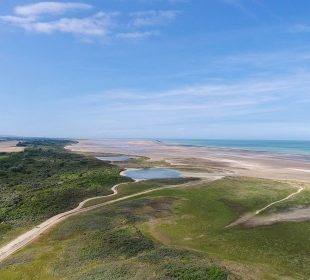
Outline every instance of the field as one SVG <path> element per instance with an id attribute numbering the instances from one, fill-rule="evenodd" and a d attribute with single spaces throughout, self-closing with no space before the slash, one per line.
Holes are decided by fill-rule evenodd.
<path id="1" fill-rule="evenodd" d="M 3 140 L 0 139 L 0 154 L 2 153 L 19 152 L 23 151 L 24 149 L 24 147 L 19 146 L 15 145 L 18 144 L 18 141 L 15 141 L 11 139 Z M 0 157 L 1 159 L 1 155 Z"/>

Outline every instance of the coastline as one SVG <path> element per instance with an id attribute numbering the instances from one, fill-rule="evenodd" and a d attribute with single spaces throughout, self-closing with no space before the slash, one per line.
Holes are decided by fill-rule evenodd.
<path id="1" fill-rule="evenodd" d="M 79 152 L 83 152 L 121 154 L 132 156 L 143 156 L 148 158 L 152 161 L 165 161 L 175 168 L 182 168 L 186 167 L 194 169 L 202 169 L 215 168 L 219 170 L 228 171 L 238 176 L 243 176 L 265 178 L 283 180 L 294 180 L 306 182 L 310 182 L 310 162 L 301 157 L 297 157 L 293 155 L 275 154 L 267 152 L 261 152 L 242 150 L 203 147 L 166 144 L 160 141 L 152 140 L 129 140 L 108 139 L 104 140 L 78 140 L 78 144 L 67 146 L 66 148 L 72 151 Z"/>
<path id="2" fill-rule="evenodd" d="M 305 157 L 306 159 L 310 160 L 310 141 L 284 140 L 221 140 L 188 139 L 164 139 L 155 141 L 167 145 L 175 145 L 187 147 L 203 147 L 211 149 L 230 150 L 242 152 L 250 152 L 266 154 L 289 156 Z"/>

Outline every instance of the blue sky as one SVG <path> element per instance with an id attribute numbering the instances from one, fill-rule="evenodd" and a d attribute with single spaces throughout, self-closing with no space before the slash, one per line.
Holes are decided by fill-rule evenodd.
<path id="1" fill-rule="evenodd" d="M 310 139 L 310 0 L 162 0 L 48 1 L 32 1 L 2 0 L 0 7 L 0 134 L 11 135 L 61 137 L 199 138 L 258 139 Z"/>

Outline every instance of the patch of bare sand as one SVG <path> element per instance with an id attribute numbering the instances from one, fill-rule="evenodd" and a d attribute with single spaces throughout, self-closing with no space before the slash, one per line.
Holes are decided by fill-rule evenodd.
<path id="1" fill-rule="evenodd" d="M 305 189 L 310 187 L 306 184 L 298 184 L 294 182 L 288 182 L 293 186 L 297 188 L 297 190 L 286 197 L 282 199 L 273 202 L 262 208 L 255 211 L 256 212 L 247 213 L 225 227 L 226 228 L 234 227 L 238 225 L 251 226 L 251 227 L 263 225 L 268 225 L 281 222 L 296 222 L 310 220 L 310 213 L 309 208 L 304 208 L 290 209 L 286 210 L 281 213 L 267 214 L 258 216 L 260 213 L 276 204 L 280 203 L 284 201 L 288 200 L 302 192 Z"/>
<path id="2" fill-rule="evenodd" d="M 310 207 L 306 208 L 298 209 L 296 209 L 289 211 L 271 214 L 263 216 L 254 216 L 247 220 L 243 223 L 245 226 L 253 227 L 265 225 L 269 225 L 281 222 L 297 222 L 310 220 Z"/>
<path id="3" fill-rule="evenodd" d="M 201 169 L 205 168 L 206 172 L 210 171 L 210 168 L 227 172 L 240 176 L 256 177 L 283 180 L 293 180 L 310 182 L 310 161 L 298 156 L 291 156 L 257 152 L 225 149 L 171 145 L 167 145 L 157 141 L 145 140 L 80 140 L 78 144 L 68 146 L 67 149 L 78 152 L 113 153 L 148 157 L 153 161 L 166 161 L 175 166 Z"/>
<path id="4" fill-rule="evenodd" d="M 26 148 L 24 147 L 18 147 L 16 146 L 18 142 L 19 141 L 0 141 L 0 152 L 4 152 L 8 153 L 15 152 L 20 152 L 24 150 Z"/>

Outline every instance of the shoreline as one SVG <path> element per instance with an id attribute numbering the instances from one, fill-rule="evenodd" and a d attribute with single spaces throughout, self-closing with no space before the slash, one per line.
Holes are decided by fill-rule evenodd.
<path id="1" fill-rule="evenodd" d="M 245 148 L 241 148 L 224 146 L 220 146 L 216 147 L 216 146 L 185 144 L 177 143 L 170 143 L 163 141 L 155 141 L 157 142 L 163 144 L 161 145 L 170 146 L 176 146 L 192 148 L 204 148 L 209 150 L 212 151 L 233 152 L 247 155 L 249 154 L 253 154 L 265 156 L 270 156 L 276 158 L 294 159 L 299 160 L 306 161 L 306 162 L 310 161 L 310 154 L 294 153 L 276 151 L 258 150 Z M 309 144 L 310 146 L 310 142 L 309 140 Z"/>
<path id="2" fill-rule="evenodd" d="M 202 147 L 174 145 L 164 143 L 153 140 L 115 140 L 107 139 L 105 140 L 79 140 L 77 144 L 67 146 L 66 149 L 77 152 L 108 153 L 122 154 L 132 156 L 143 156 L 149 158 L 150 161 L 165 161 L 169 163 L 172 168 L 178 168 L 205 169 L 209 168 L 227 172 L 228 171 L 238 176 L 243 176 L 263 178 L 283 180 L 293 180 L 297 181 L 310 182 L 310 162 L 300 157 L 266 153 L 229 149 L 223 149 Z"/>

